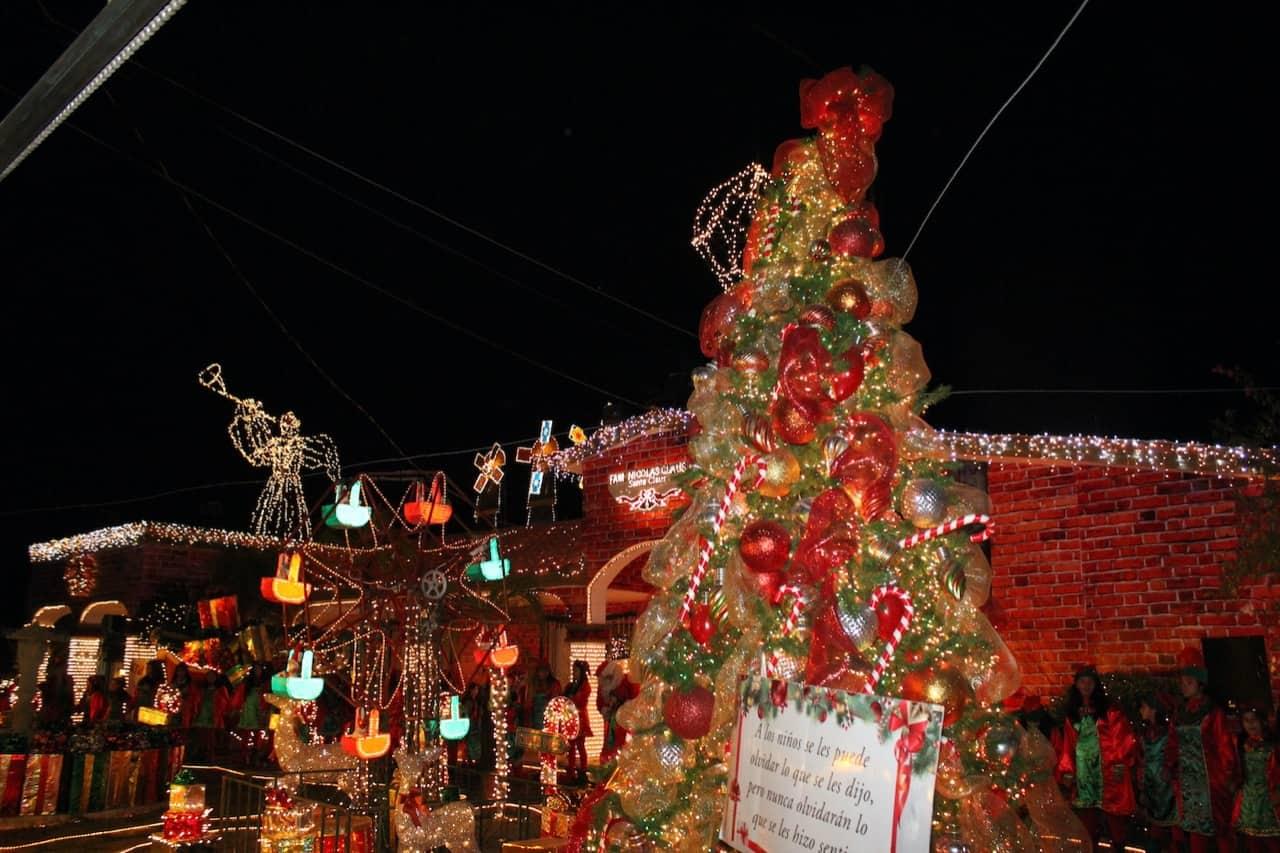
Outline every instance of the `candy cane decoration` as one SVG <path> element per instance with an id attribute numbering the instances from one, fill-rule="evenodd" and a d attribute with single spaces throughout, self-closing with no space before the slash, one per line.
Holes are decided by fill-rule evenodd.
<path id="1" fill-rule="evenodd" d="M 968 526 L 976 524 L 981 524 L 983 528 L 970 536 L 972 542 L 979 543 L 987 540 L 993 535 L 994 523 L 990 516 L 983 514 L 970 514 L 922 531 L 902 539 L 897 543 L 899 548 L 905 550 Z"/>
<path id="2" fill-rule="evenodd" d="M 800 617 L 807 602 L 798 586 L 790 585 L 783 585 L 778 588 L 774 601 L 777 605 L 785 595 L 794 595 L 792 606 L 782 628 L 784 637 L 789 636 L 795 631 L 798 626 Z M 778 663 L 778 657 L 776 652 L 771 652 L 766 664 L 766 674 L 772 677 L 776 670 Z"/>
<path id="3" fill-rule="evenodd" d="M 607 853 L 607 840 L 610 830 L 617 826 L 628 822 L 625 818 L 619 817 L 612 817 L 606 824 L 600 835 L 598 849 L 598 853 Z"/>
<path id="4" fill-rule="evenodd" d="M 864 689 L 865 693 L 872 693 L 888 668 L 904 635 L 914 618 L 914 608 L 912 598 L 909 592 L 893 584 L 888 584 L 875 588 L 869 602 L 870 607 L 874 610 L 879 603 L 887 597 L 897 597 L 903 605 L 903 612 L 898 625 L 894 627 L 891 635 L 875 665 Z"/>
<path id="5" fill-rule="evenodd" d="M 703 538 L 695 570 L 690 579 L 689 587 L 684 595 L 678 621 L 685 623 L 695 601 L 697 592 L 707 572 L 711 556 L 730 507 L 739 489 L 743 475 L 749 466 L 755 465 L 757 473 L 752 489 L 763 481 L 767 465 L 766 461 L 761 457 L 743 457 L 738 462 L 726 486 L 726 490 L 712 524 L 712 538 Z"/>

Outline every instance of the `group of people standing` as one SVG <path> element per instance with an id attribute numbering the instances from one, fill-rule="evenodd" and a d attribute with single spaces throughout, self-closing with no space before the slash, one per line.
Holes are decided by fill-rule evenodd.
<path id="1" fill-rule="evenodd" d="M 1077 672 L 1066 699 L 1064 724 L 1052 733 L 1058 757 L 1056 776 L 1094 843 L 1104 835 L 1112 840 L 1114 849 L 1129 839 L 1135 819 L 1145 824 L 1151 837 L 1169 849 L 1203 853 L 1235 851 L 1238 838 L 1248 853 L 1280 853 L 1280 759 L 1263 710 L 1250 708 L 1241 715 L 1242 733 L 1232 734 L 1224 710 L 1206 694 L 1207 670 L 1199 653 L 1189 649 L 1180 656 L 1179 683 L 1180 701 L 1152 693 L 1139 700 L 1139 720 L 1132 723 L 1118 705 L 1108 699 L 1097 670 L 1088 666 Z"/>
<path id="2" fill-rule="evenodd" d="M 163 661 L 157 659 L 149 661 L 132 694 L 123 675 L 107 681 L 104 675 L 91 675 L 79 700 L 75 700 L 73 683 L 66 670 L 65 654 L 56 649 L 50 656 L 46 677 L 39 685 L 40 707 L 36 720 L 43 729 L 61 729 L 70 726 L 74 714 L 79 714 L 82 725 L 93 726 L 114 723 L 137 722 L 139 708 L 158 707 L 158 696 L 164 688 L 173 696 L 176 706 L 171 725 L 190 731 L 190 747 L 196 757 L 207 758 L 226 751 L 227 734 L 233 729 L 240 731 L 246 762 L 252 764 L 264 760 L 270 747 L 268 725 L 271 710 L 263 698 L 271 676 L 266 665 L 252 665 L 234 687 L 223 673 L 194 676 L 186 663 L 177 663 L 169 673 Z"/>

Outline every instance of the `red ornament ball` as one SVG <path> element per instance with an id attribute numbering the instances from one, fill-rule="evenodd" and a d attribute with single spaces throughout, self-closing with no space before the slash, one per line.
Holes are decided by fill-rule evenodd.
<path id="1" fill-rule="evenodd" d="M 699 330 L 699 340 L 701 351 L 705 357 L 719 359 L 732 349 L 734 326 L 740 314 L 748 307 L 737 292 L 726 292 L 713 299 L 706 307 L 702 313 Z"/>
<path id="2" fill-rule="evenodd" d="M 748 569 L 757 573 L 772 573 L 781 571 L 785 566 L 790 555 L 791 543 L 790 534 L 777 522 L 761 520 L 750 523 L 742 532 L 739 541 L 739 553 Z"/>
<path id="3" fill-rule="evenodd" d="M 754 585 L 755 592 L 764 600 L 771 603 L 777 602 L 779 598 L 779 590 L 786 580 L 783 572 L 748 572 L 746 576 Z"/>
<path id="4" fill-rule="evenodd" d="M 688 630 L 698 644 L 706 647 L 715 633 L 716 628 L 709 604 L 698 604 L 693 607 L 689 615 Z"/>
<path id="5" fill-rule="evenodd" d="M 788 682 L 784 680 L 775 680 L 771 683 L 770 692 L 771 702 L 775 707 L 782 708 L 786 706 L 788 697 Z"/>
<path id="6" fill-rule="evenodd" d="M 892 638 L 893 632 L 899 628 L 905 608 L 903 602 L 900 597 L 893 595 L 885 595 L 874 607 L 878 623 L 878 633 L 881 639 L 888 643 Z"/>
<path id="7" fill-rule="evenodd" d="M 838 256 L 874 258 L 884 251 L 883 239 L 879 231 L 866 219 L 856 216 L 841 222 L 831 229 L 828 236 L 828 241 L 834 254 Z"/>
<path id="8" fill-rule="evenodd" d="M 696 686 L 685 692 L 673 691 L 667 695 L 663 708 L 663 717 L 666 724 L 675 734 L 687 740 L 696 740 L 707 734 L 710 729 L 715 700 L 714 694 L 709 690 L 700 686 Z"/>

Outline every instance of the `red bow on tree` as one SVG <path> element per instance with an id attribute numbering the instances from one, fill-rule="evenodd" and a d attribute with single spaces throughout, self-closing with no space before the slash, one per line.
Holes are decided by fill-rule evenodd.
<path id="1" fill-rule="evenodd" d="M 919 710 L 913 715 L 910 704 L 903 699 L 892 712 L 889 721 L 889 729 L 891 733 L 902 730 L 902 734 L 895 744 L 895 755 L 897 763 L 891 844 L 890 850 L 895 852 L 899 824 L 908 796 L 911 779 L 913 757 L 924 745 L 929 719 L 926 711 Z"/>
<path id="2" fill-rule="evenodd" d="M 413 788 L 401 796 L 401 808 L 411 819 L 415 827 L 421 827 L 421 819 L 430 813 L 430 809 L 424 803 L 422 797 L 422 790 L 418 788 Z"/>
<path id="3" fill-rule="evenodd" d="M 835 594 L 835 571 L 857 557 L 859 552 L 859 522 L 854 502 L 843 489 L 833 488 L 818 496 L 812 503 L 804 534 L 794 556 L 794 565 L 802 568 L 808 581 L 821 587 L 822 597 L 827 600 Z"/>
<path id="4" fill-rule="evenodd" d="M 831 72 L 819 80 L 805 79 L 800 86 L 802 127 L 819 130 L 818 148 L 823 167 L 831 184 L 845 202 L 852 205 L 860 202 L 875 177 L 876 165 L 874 146 L 880 135 L 883 124 L 891 115 L 893 88 L 883 77 L 869 70 L 856 75 L 849 66 Z"/>

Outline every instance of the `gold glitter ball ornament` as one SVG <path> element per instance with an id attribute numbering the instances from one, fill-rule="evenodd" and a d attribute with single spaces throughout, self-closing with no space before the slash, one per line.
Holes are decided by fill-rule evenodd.
<path id="1" fill-rule="evenodd" d="M 784 497 L 790 492 L 793 485 L 800 479 L 801 473 L 800 464 L 794 453 L 786 448 L 780 448 L 765 457 L 766 467 L 763 481 L 758 488 L 759 493 L 767 497 L 774 498 Z"/>

